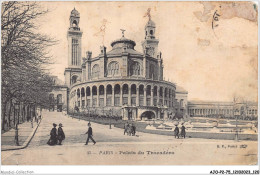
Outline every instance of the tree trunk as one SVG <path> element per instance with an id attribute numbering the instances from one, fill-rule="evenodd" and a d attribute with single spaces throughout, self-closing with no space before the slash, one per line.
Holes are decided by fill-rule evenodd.
<path id="1" fill-rule="evenodd" d="M 2 130 L 4 131 L 5 130 L 6 118 L 6 113 L 7 101 L 6 101 L 4 102 L 3 103 L 2 116 Z"/>
<path id="2" fill-rule="evenodd" d="M 33 108 L 33 115 L 36 122 L 36 105 L 34 105 Z"/>
<path id="3" fill-rule="evenodd" d="M 13 105 L 13 120 L 14 118 L 13 122 L 14 128 L 16 124 L 16 112 L 15 105 Z"/>
<path id="4" fill-rule="evenodd" d="M 30 117 L 29 112 L 29 103 L 26 107 L 26 119 L 28 123 L 29 121 L 30 118 L 28 117 Z"/>
<path id="5" fill-rule="evenodd" d="M 8 120 L 8 127 L 11 127 L 11 115 L 12 103 L 12 99 L 10 99 L 9 102 L 10 103 L 9 107 Z"/>
<path id="6" fill-rule="evenodd" d="M 25 104 L 23 104 L 23 108 L 22 115 L 23 123 L 25 120 Z"/>
<path id="7" fill-rule="evenodd" d="M 31 119 L 31 105 L 29 103 L 28 108 L 28 118 L 30 122 Z"/>
<path id="8" fill-rule="evenodd" d="M 17 123 L 20 124 L 20 103 L 19 106 L 17 115 L 18 119 Z"/>

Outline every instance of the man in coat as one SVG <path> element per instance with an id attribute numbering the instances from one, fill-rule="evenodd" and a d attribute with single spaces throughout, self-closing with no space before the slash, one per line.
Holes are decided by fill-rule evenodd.
<path id="1" fill-rule="evenodd" d="M 89 139 L 91 139 L 95 146 L 96 143 L 94 139 L 93 138 L 93 133 L 92 128 L 90 123 L 88 123 L 88 131 L 85 133 L 88 134 L 87 140 L 85 145 L 88 145 Z"/>
<path id="2" fill-rule="evenodd" d="M 129 126 L 128 122 L 124 124 L 124 134 L 125 136 L 125 132 L 126 134 Z"/>
<path id="3" fill-rule="evenodd" d="M 132 127 L 132 136 L 135 136 L 136 130 L 136 128 L 133 122 Z"/>
<path id="4" fill-rule="evenodd" d="M 186 133 L 184 124 L 182 124 L 181 131 L 181 135 L 184 139 L 186 134 Z"/>
<path id="5" fill-rule="evenodd" d="M 59 124 L 58 133 L 58 138 L 57 136 L 58 141 L 58 145 L 62 145 L 62 141 L 65 139 L 65 135 L 62 128 L 63 127 L 61 123 Z"/>
<path id="6" fill-rule="evenodd" d="M 177 124 L 174 130 L 175 139 L 177 136 L 179 140 L 179 129 Z"/>

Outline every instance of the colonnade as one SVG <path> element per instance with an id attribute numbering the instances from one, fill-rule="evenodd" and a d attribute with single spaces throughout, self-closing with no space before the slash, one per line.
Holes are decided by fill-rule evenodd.
<path id="1" fill-rule="evenodd" d="M 147 85 L 139 84 L 141 85 L 121 83 L 123 84 L 116 84 L 112 86 L 111 84 L 103 85 L 95 86 L 97 85 L 81 87 L 73 90 L 70 94 L 70 99 L 74 101 L 74 106 L 77 106 L 81 108 L 88 107 L 94 107 L 117 106 L 161 106 L 174 107 L 175 91 L 174 87 L 165 86 Z"/>
<path id="2" fill-rule="evenodd" d="M 194 116 L 203 116 L 215 114 L 231 115 L 233 114 L 233 109 L 231 108 L 218 109 L 210 108 L 191 108 L 193 109 L 188 109 L 189 115 Z"/>

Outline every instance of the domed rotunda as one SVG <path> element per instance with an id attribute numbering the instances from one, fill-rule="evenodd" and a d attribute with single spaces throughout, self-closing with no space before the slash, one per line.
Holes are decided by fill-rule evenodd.
<path id="1" fill-rule="evenodd" d="M 79 27 L 80 14 L 75 9 L 71 12 L 70 21 L 70 27 L 67 34 L 69 48 L 68 65 L 64 72 L 65 78 L 65 84 L 69 87 L 68 106 L 69 111 L 72 112 L 77 105 L 79 111 L 84 112 L 94 111 L 96 114 L 105 115 L 110 114 L 116 116 L 120 116 L 125 120 L 165 119 L 175 112 L 175 99 L 176 85 L 171 82 L 163 80 L 163 62 L 162 53 L 158 51 L 158 46 L 159 40 L 155 37 L 156 24 L 149 18 L 144 31 L 145 38 L 142 44 L 143 52 L 135 51 L 136 42 L 126 38 L 123 30 L 121 38 L 111 42 L 112 50 L 108 51 L 105 46 L 100 46 L 100 54 L 96 56 L 92 56 L 92 52 L 87 51 L 85 57 L 81 58 L 81 43 L 82 33 Z"/>

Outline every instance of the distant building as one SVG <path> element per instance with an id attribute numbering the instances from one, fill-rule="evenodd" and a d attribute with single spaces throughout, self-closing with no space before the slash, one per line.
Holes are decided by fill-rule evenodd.
<path id="1" fill-rule="evenodd" d="M 53 76 L 53 80 L 55 85 L 53 90 L 49 95 L 49 110 L 52 111 L 56 111 L 60 112 L 65 111 L 67 110 L 68 98 L 68 88 L 60 79 L 59 80 L 57 76 Z"/>
<path id="2" fill-rule="evenodd" d="M 234 118 L 234 116 L 239 116 L 239 118 L 244 119 L 252 119 L 258 117 L 258 106 L 257 102 L 238 102 L 236 103 L 232 102 L 202 101 L 189 101 L 188 104 L 188 115 L 192 117 L 205 117 L 218 116 L 222 116 L 228 118 Z"/>
<path id="3" fill-rule="evenodd" d="M 183 88 L 177 85 L 176 88 L 176 103 L 175 110 L 180 112 L 184 117 L 187 117 L 188 115 L 188 91 L 187 91 Z"/>

